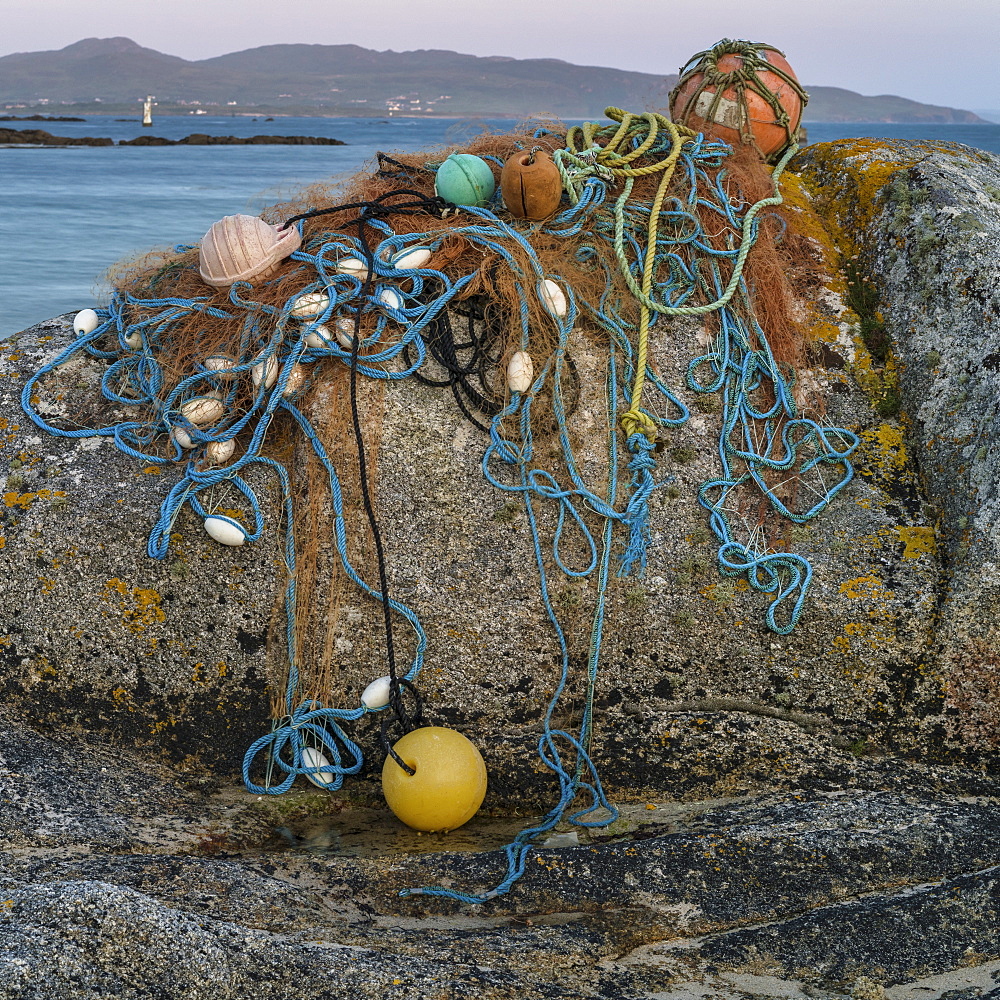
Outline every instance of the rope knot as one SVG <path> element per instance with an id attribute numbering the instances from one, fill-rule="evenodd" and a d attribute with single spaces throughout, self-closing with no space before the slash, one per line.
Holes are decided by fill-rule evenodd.
<path id="1" fill-rule="evenodd" d="M 655 444 L 645 433 L 638 431 L 628 436 L 627 445 L 632 454 L 627 467 L 632 473 L 631 487 L 633 491 L 625 511 L 624 522 L 629 526 L 629 538 L 625 552 L 622 557 L 618 575 L 624 576 L 636 571 L 640 576 L 644 572 L 647 560 L 647 549 L 650 537 L 649 524 L 649 498 L 655 486 L 653 474 L 657 464 L 653 455 Z"/>
<path id="2" fill-rule="evenodd" d="M 657 426 L 653 419 L 642 410 L 634 408 L 622 414 L 620 418 L 621 425 L 628 439 L 630 450 L 637 450 L 632 447 L 632 439 L 637 435 L 643 436 L 646 442 L 644 446 L 651 450 L 656 445 L 657 431 Z"/>

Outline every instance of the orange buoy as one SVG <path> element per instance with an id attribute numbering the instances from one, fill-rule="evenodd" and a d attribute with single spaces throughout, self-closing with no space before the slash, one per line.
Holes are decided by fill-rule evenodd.
<path id="1" fill-rule="evenodd" d="M 768 44 L 724 39 L 710 49 L 693 57 L 680 71 L 680 78 L 669 99 L 671 115 L 675 122 L 696 130 L 706 132 L 732 143 L 754 144 L 766 158 L 793 143 L 808 97 L 781 51 Z"/>
<path id="2" fill-rule="evenodd" d="M 555 213 L 559 206 L 562 194 L 562 181 L 558 168 L 547 153 L 541 149 L 516 153 L 505 161 L 501 175 L 501 188 L 505 204 L 509 212 L 516 217 L 533 221 L 542 221 Z"/>

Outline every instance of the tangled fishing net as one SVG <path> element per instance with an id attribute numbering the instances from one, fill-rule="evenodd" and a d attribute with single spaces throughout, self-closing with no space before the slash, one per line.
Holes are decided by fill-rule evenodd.
<path id="1" fill-rule="evenodd" d="M 281 486 L 286 572 L 284 616 L 288 669 L 273 728 L 249 748 L 242 773 L 253 793 L 281 794 L 301 775 L 333 791 L 363 766 L 351 726 L 368 713 L 380 713 L 387 752 L 394 756 L 388 732 L 416 726 L 421 712 L 416 690 L 427 641 L 418 614 L 390 594 L 372 487 L 379 432 L 359 412 L 359 381 L 414 380 L 452 392 L 457 408 L 483 435 L 483 473 L 490 486 L 524 503 L 544 606 L 561 653 L 561 675 L 544 717 L 538 752 L 559 781 L 558 800 L 546 817 L 507 845 L 508 874 L 483 895 L 433 888 L 410 890 L 475 902 L 506 892 L 522 872 L 532 839 L 564 819 L 580 825 L 605 825 L 615 817 L 589 756 L 594 682 L 599 664 L 607 591 L 614 577 L 642 574 L 648 557 L 650 496 L 669 480 L 657 457 L 664 430 L 685 423 L 690 411 L 647 360 L 650 337 L 669 338 L 671 317 L 703 317 L 711 345 L 687 365 L 685 390 L 722 399 L 718 471 L 697 492 L 717 541 L 719 571 L 761 593 L 767 627 L 787 635 L 803 613 L 813 571 L 805 557 L 772 547 L 768 518 L 800 524 L 817 516 L 850 481 L 854 434 L 800 415 L 792 391 L 803 339 L 791 317 L 790 261 L 776 183 L 795 146 L 770 170 L 753 150 L 739 150 L 652 113 L 636 115 L 608 108 L 609 121 L 565 129 L 557 125 L 480 137 L 463 149 L 499 170 L 514 154 L 545 153 L 558 170 L 563 195 L 555 215 L 534 223 L 510 216 L 497 193 L 483 205 L 452 205 L 434 191 L 440 161 L 417 155 L 383 156 L 339 194 L 318 187 L 265 216 L 281 235 L 296 226 L 301 245 L 265 276 L 215 289 L 201 280 L 198 247 L 182 246 L 119 269 L 111 305 L 23 389 L 26 411 L 39 380 L 81 350 L 109 362 L 102 386 L 106 399 L 131 412 L 131 419 L 100 428 L 54 427 L 32 412 L 34 422 L 55 434 L 78 437 L 101 434 L 144 463 L 180 471 L 148 539 L 149 556 L 165 558 L 178 514 L 187 504 L 224 543 L 256 541 L 264 530 L 264 515 L 245 474 L 260 467 Z M 388 677 L 356 707 L 340 707 L 329 679 L 331 628 L 303 629 L 303 599 L 331 569 L 311 532 L 301 530 L 320 506 L 328 511 L 341 584 L 358 588 L 383 607 Z M 551 599 L 551 573 L 597 581 L 582 720 L 575 734 L 552 726 L 553 715 L 569 676 L 568 642 Z M 606 355 L 607 476 L 589 483 L 573 450 L 571 427 L 580 381 L 567 349 L 572 336 L 585 336 Z M 289 473 L 295 441 L 305 442 L 311 457 L 297 483 Z M 583 538 L 584 559 L 575 562 L 564 550 L 565 531 Z M 365 527 L 347 523 L 345 492 L 365 510 Z M 322 391 L 331 400 L 313 420 L 306 416 L 310 397 Z M 555 511 L 554 535 L 539 526 L 543 507 Z M 566 816 L 579 795 L 585 804 Z"/>

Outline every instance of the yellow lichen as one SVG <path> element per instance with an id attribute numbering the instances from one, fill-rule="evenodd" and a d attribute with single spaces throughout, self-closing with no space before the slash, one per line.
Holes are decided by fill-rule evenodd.
<path id="1" fill-rule="evenodd" d="M 903 559 L 916 559 L 925 554 L 933 554 L 936 550 L 936 535 L 934 527 L 924 526 L 901 526 L 896 529 L 904 545 Z"/>
<path id="2" fill-rule="evenodd" d="M 127 584 L 118 578 L 112 578 L 106 582 L 101 600 L 112 606 L 117 606 L 124 627 L 137 634 L 145 630 L 147 626 L 163 622 L 166 616 L 160 606 L 161 598 L 158 591 L 136 587 L 129 588 Z"/>
<path id="3" fill-rule="evenodd" d="M 863 432 L 861 436 L 864 443 L 863 452 L 869 464 L 875 466 L 881 473 L 888 474 L 905 469 L 908 461 L 902 430 L 897 424 L 882 423 L 875 429 Z"/>
<path id="4" fill-rule="evenodd" d="M 873 575 L 869 574 L 840 583 L 839 592 L 852 599 L 868 598 L 873 599 L 884 596 L 887 592 L 882 589 L 881 582 Z"/>

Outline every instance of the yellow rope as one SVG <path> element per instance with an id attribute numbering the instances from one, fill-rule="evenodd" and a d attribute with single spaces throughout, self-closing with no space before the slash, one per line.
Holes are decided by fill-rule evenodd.
<path id="1" fill-rule="evenodd" d="M 614 176 L 626 179 L 625 199 L 630 193 L 635 177 L 662 174 L 651 209 L 644 263 L 635 374 L 629 409 L 619 418 L 627 436 L 642 432 L 652 443 L 656 437 L 656 426 L 653 420 L 640 409 L 646 374 L 650 312 L 647 304 L 652 287 L 659 214 L 684 143 L 696 137 L 697 133 L 683 126 L 679 126 L 659 113 L 649 112 L 636 116 L 614 107 L 605 110 L 605 115 L 620 126 L 607 143 L 596 151 L 595 162 L 611 171 Z M 595 147 L 599 127 L 595 122 L 569 128 L 566 143 L 568 148 L 578 155 Z M 641 156 L 656 143 L 661 130 L 668 131 L 672 140 L 671 152 L 662 160 L 642 167 L 634 168 L 628 165 Z M 618 151 L 645 123 L 646 139 L 635 148 L 623 154 Z M 575 145 L 578 137 L 582 138 L 582 145 Z"/>

